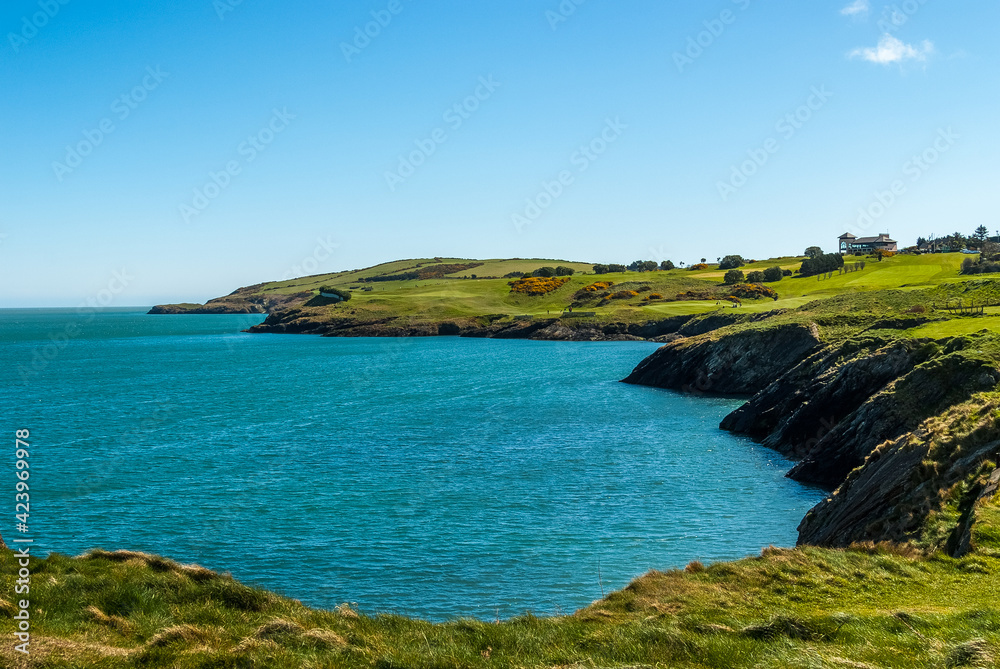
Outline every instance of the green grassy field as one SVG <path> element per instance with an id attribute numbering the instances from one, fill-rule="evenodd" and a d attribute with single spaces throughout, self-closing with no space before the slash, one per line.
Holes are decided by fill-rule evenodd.
<path id="1" fill-rule="evenodd" d="M 678 316 L 707 313 L 730 307 L 717 301 L 729 292 L 721 282 L 722 272 L 713 266 L 701 271 L 682 269 L 641 273 L 631 272 L 595 275 L 590 264 L 544 259 L 529 259 L 473 261 L 453 258 L 400 260 L 361 270 L 313 276 L 249 287 L 221 300 L 243 299 L 263 295 L 300 295 L 303 303 L 324 284 L 352 291 L 352 300 L 344 304 L 307 306 L 305 310 L 314 318 L 369 320 L 399 317 L 412 323 L 468 319 L 489 315 L 556 317 L 574 303 L 578 311 L 594 312 L 598 322 L 641 322 Z M 824 277 L 789 277 L 767 285 L 778 293 L 779 299 L 744 300 L 741 309 L 752 313 L 779 309 L 810 310 L 813 303 L 831 298 L 891 291 L 915 293 L 905 308 L 923 304 L 930 311 L 949 295 L 962 297 L 969 283 L 990 284 L 989 295 L 1000 301 L 996 280 L 959 276 L 962 254 L 900 255 L 880 261 L 865 259 L 865 269 Z M 546 265 L 571 267 L 578 272 L 561 288 L 542 296 L 512 295 L 508 279 L 496 278 L 513 271 L 530 271 Z M 438 278 L 365 283 L 363 279 L 431 268 L 436 264 L 473 263 L 482 265 Z M 575 297 L 579 290 L 597 280 L 615 282 L 611 292 L 628 289 L 640 291 L 637 297 L 600 302 L 596 297 L 588 302 Z M 786 257 L 755 262 L 742 268 L 745 272 L 776 266 L 796 270 L 803 259 Z M 954 325 L 938 330 L 929 327 L 926 332 L 966 332 L 973 325 Z M 690 292 L 705 295 L 705 299 L 677 299 L 680 294 Z M 889 307 L 901 300 L 887 295 L 883 302 Z M 934 319 L 951 319 L 945 311 L 935 311 Z M 646 300 L 651 293 L 662 294 L 662 299 Z M 847 257 L 847 265 L 863 259 Z"/>

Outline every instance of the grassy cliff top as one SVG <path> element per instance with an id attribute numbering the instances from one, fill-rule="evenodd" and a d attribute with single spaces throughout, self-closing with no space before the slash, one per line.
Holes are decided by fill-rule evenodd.
<path id="1" fill-rule="evenodd" d="M 926 314 L 915 321 L 912 336 L 938 337 L 964 334 L 991 326 L 1000 314 L 1000 306 L 988 309 L 985 318 L 957 318 L 940 308 L 950 300 L 1000 301 L 1000 280 L 958 275 L 963 254 L 900 255 L 880 261 L 847 257 L 847 265 L 864 260 L 864 269 L 821 277 L 789 277 L 765 285 L 777 292 L 778 298 L 745 299 L 738 311 L 718 302 L 732 290 L 721 283 L 724 272 L 711 264 L 708 269 L 593 274 L 591 264 L 547 259 L 476 260 L 451 258 L 401 260 L 363 269 L 246 286 L 205 306 L 241 309 L 252 303 L 265 310 L 295 308 L 316 321 L 352 320 L 360 322 L 393 319 L 408 323 L 462 321 L 490 315 L 556 317 L 571 305 L 578 311 L 594 312 L 596 321 L 636 323 L 729 310 L 740 314 L 792 309 L 802 319 L 837 320 L 837 324 L 852 328 L 850 316 L 863 320 L 864 314 L 886 317 Z M 513 293 L 505 274 L 561 265 L 575 269 L 577 273 L 555 291 L 535 296 Z M 350 302 L 334 305 L 315 299 L 321 286 L 329 285 L 352 292 Z M 796 270 L 803 258 L 787 257 L 756 262 L 741 268 L 745 273 L 775 266 Z M 614 282 L 611 288 L 584 295 L 579 291 L 596 281 Z M 449 270 L 436 277 L 384 281 L 386 277 L 434 274 L 437 268 Z M 601 300 L 603 294 L 634 290 L 635 295 Z M 174 305 L 181 312 L 199 307 Z"/>

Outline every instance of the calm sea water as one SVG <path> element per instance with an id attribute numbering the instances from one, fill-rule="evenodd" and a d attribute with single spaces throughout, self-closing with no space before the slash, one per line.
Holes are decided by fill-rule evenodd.
<path id="1" fill-rule="evenodd" d="M 10 446 L 1 462 L 13 471 L 14 429 L 29 428 L 32 435 L 32 534 L 42 550 L 76 554 L 95 547 L 149 551 L 223 571 L 322 608 L 355 601 L 366 612 L 390 612 L 435 619 L 571 612 L 646 571 L 746 556 L 769 544 L 792 545 L 798 520 L 823 494 L 784 478 L 789 463 L 775 453 L 716 428 L 737 400 L 701 398 L 617 383 L 656 346 L 646 343 L 564 343 L 447 338 L 345 339 L 240 333 L 261 316 L 148 316 L 137 310 L 104 311 L 94 316 L 67 310 L 2 310 L 0 314 L 0 368 L 5 376 L 0 404 Z M 0 529 L 8 539 L 14 534 L 13 510 Z"/>

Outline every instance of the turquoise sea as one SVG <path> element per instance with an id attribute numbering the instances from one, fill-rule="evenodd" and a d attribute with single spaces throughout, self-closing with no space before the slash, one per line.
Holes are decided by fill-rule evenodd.
<path id="1" fill-rule="evenodd" d="M 569 613 L 646 571 L 748 556 L 769 544 L 793 545 L 800 517 L 824 495 L 783 477 L 790 464 L 779 455 L 716 427 L 739 400 L 689 396 L 617 382 L 657 346 L 649 343 L 567 343 L 449 338 L 353 339 L 241 333 L 263 316 L 148 316 L 136 308 L 84 313 L 71 310 L 0 310 L 0 367 L 5 375 L 0 410 L 10 442 L 3 459 L 13 491 L 14 430 L 31 430 L 31 534 L 40 550 L 77 554 L 96 547 L 147 551 L 231 573 L 237 578 L 325 608 L 352 601 L 367 613 L 388 612 L 433 619 Z M 0 531 L 8 540 L 14 533 L 13 505 Z"/>

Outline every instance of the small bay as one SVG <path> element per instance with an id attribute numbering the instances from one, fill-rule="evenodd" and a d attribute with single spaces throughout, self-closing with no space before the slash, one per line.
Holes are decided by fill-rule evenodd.
<path id="1" fill-rule="evenodd" d="M 617 382 L 657 346 L 646 342 L 566 343 L 456 338 L 352 339 L 242 333 L 263 316 L 147 316 L 141 310 L 117 309 L 90 314 L 69 310 L 0 310 L 0 355 L 5 381 L 0 403 L 6 431 L 31 430 L 32 532 L 41 550 L 77 554 L 93 548 L 144 550 L 230 573 L 241 580 L 324 608 L 355 601 L 363 611 L 397 613 L 435 620 L 571 612 L 647 571 L 742 557 L 770 544 L 793 545 L 799 520 L 824 494 L 783 477 L 791 464 L 772 451 L 718 429 L 718 423 L 740 400 L 691 396 Z M 2 527 L 5 538 L 13 533 L 12 520 Z M 12 472 L 13 450 L 4 459 Z"/>

